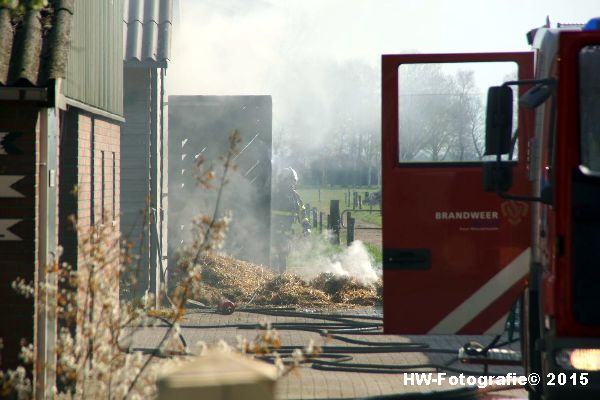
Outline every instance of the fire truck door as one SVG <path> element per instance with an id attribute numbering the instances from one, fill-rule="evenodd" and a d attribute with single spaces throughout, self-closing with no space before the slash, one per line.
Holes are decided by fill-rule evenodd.
<path id="1" fill-rule="evenodd" d="M 529 264 L 530 220 L 530 203 L 504 200 L 494 193 L 485 193 L 482 188 L 482 161 L 488 159 L 484 156 L 486 95 L 488 87 L 509 80 L 532 78 L 533 53 L 500 53 L 496 54 L 440 54 L 384 55 L 382 59 L 382 173 L 384 310 L 384 331 L 391 334 L 480 334 L 501 332 L 510 309 L 524 286 Z M 510 193 L 530 194 L 531 186 L 527 176 L 526 160 L 531 117 L 517 107 L 515 92 L 514 149 L 512 156 L 513 186 Z"/>

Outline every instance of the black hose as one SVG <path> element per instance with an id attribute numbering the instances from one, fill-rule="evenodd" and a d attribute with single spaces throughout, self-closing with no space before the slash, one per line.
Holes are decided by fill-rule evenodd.
<path id="1" fill-rule="evenodd" d="M 358 324 L 354 327 L 348 327 L 348 325 L 342 324 L 323 323 L 319 324 L 309 323 L 283 322 L 281 323 L 271 323 L 270 326 L 280 330 L 297 330 L 312 331 L 321 333 L 322 331 L 323 335 L 340 333 L 353 334 L 355 333 L 360 334 L 360 333 L 364 334 L 367 332 L 372 335 L 374 329 L 380 329 L 380 325 L 366 324 Z M 240 329 L 252 329 L 262 326 L 259 324 L 240 324 Z"/>
<path id="2" fill-rule="evenodd" d="M 403 352 L 431 353 L 440 354 L 456 354 L 456 350 L 430 348 L 425 344 L 418 344 L 418 346 L 403 346 L 407 343 L 399 343 L 401 344 L 387 345 L 383 346 L 373 345 L 364 347 L 362 346 L 320 346 L 320 351 L 324 353 L 351 354 L 377 354 Z M 276 350 L 280 352 L 292 351 L 296 349 L 303 349 L 303 346 L 282 346 Z"/>
<path id="3" fill-rule="evenodd" d="M 275 308 L 266 309 L 258 308 L 242 308 L 241 311 L 266 315 L 278 316 L 301 317 L 315 319 L 319 319 L 340 321 L 344 321 L 352 323 L 357 322 L 356 319 L 384 321 L 382 317 L 370 315 L 336 314 L 317 313 L 288 310 L 287 309 L 283 310 Z"/>
<path id="4" fill-rule="evenodd" d="M 392 394 L 366 397 L 354 398 L 344 398 L 343 400 L 436 400 L 440 399 L 449 400 L 454 400 L 475 399 L 481 396 L 477 387 L 460 387 L 462 388 L 427 392 Z M 331 400 L 341 400 L 343 399 L 328 399 Z"/>
<path id="5" fill-rule="evenodd" d="M 447 366 L 442 364 L 428 363 L 408 365 L 384 364 L 358 363 L 343 363 L 339 361 L 311 360 L 313 369 L 326 371 L 349 372 L 372 373 L 379 373 L 388 374 L 414 372 L 423 372 L 422 369 L 433 369 L 437 371 L 446 371 L 460 374 L 477 376 L 482 375 L 476 372 Z"/>

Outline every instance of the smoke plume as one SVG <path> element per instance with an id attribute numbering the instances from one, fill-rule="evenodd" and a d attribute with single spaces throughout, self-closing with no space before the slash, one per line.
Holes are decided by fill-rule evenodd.
<path id="1" fill-rule="evenodd" d="M 373 260 L 364 244 L 358 240 L 354 241 L 351 245 L 345 248 L 341 252 L 337 252 L 333 245 L 330 244 L 329 235 L 325 234 L 309 237 L 295 243 L 290 254 L 288 261 L 288 271 L 298 275 L 304 279 L 309 280 L 322 273 L 331 273 L 335 275 L 352 277 L 364 284 L 369 284 L 375 282 L 380 276 L 375 265 Z"/>

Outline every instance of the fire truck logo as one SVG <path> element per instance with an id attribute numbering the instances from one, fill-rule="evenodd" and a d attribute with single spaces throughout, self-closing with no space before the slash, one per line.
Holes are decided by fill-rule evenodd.
<path id="1" fill-rule="evenodd" d="M 501 204 L 501 210 L 503 217 L 507 218 L 510 224 L 515 225 L 519 224 L 528 213 L 528 203 L 521 201 L 517 201 L 509 200 L 511 201 L 506 201 Z"/>

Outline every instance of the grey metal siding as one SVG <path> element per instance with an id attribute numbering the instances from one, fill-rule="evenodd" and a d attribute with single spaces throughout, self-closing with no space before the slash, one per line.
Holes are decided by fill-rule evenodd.
<path id="1" fill-rule="evenodd" d="M 124 235 L 132 235 L 128 239 L 136 244 L 141 232 L 143 220 L 141 213 L 147 213 L 147 198 L 150 192 L 150 134 L 151 130 L 150 121 L 150 97 L 151 86 L 150 81 L 151 75 L 149 69 L 125 69 L 125 85 L 124 89 L 125 95 L 124 114 L 126 121 L 122 128 L 121 139 L 121 230 Z M 148 237 L 147 227 L 144 237 Z M 143 245 L 147 248 L 148 244 L 146 241 Z"/>
<path id="2" fill-rule="evenodd" d="M 135 246 L 134 251 L 141 256 L 140 263 L 142 270 L 136 271 L 136 275 L 140 280 L 138 290 L 133 294 L 140 295 L 146 288 L 158 296 L 161 279 L 161 267 L 166 269 L 167 245 L 166 211 L 167 205 L 166 193 L 168 178 L 165 161 L 167 141 L 166 117 L 161 107 L 162 96 L 164 92 L 164 73 L 154 68 L 126 68 L 124 70 L 124 115 L 127 121 L 122 128 L 121 145 L 121 194 L 121 230 Z M 143 241 L 140 246 L 140 240 L 143 236 Z"/>
<path id="3" fill-rule="evenodd" d="M 68 58 L 66 79 L 63 84 L 63 94 L 67 97 L 116 115 L 123 115 L 123 66 L 122 62 L 123 48 L 123 0 L 100 1 L 94 0 L 78 0 L 75 5 L 73 19 L 71 48 Z"/>

